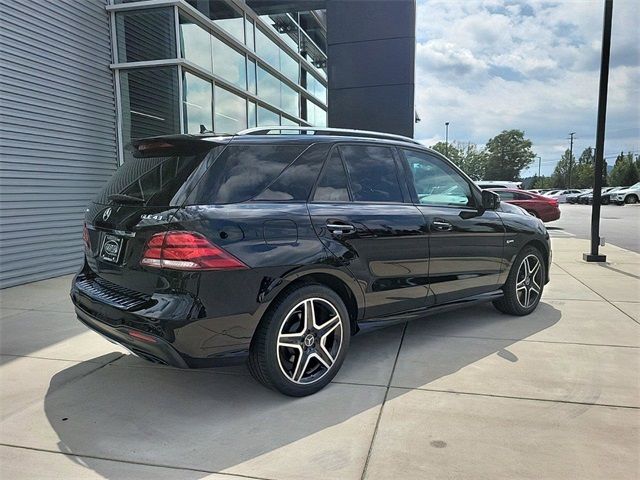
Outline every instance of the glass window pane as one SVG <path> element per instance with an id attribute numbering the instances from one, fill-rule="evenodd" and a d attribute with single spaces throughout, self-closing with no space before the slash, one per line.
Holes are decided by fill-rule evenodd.
<path id="1" fill-rule="evenodd" d="M 256 53 L 265 61 L 270 65 L 276 68 L 279 68 L 279 62 L 280 48 L 264 33 L 257 27 L 255 32 L 256 48 Z"/>
<path id="2" fill-rule="evenodd" d="M 120 12 L 116 13 L 116 27 L 118 58 L 120 62 L 130 62 L 174 58 L 176 57 L 175 45 L 176 47 L 174 19 L 174 9 L 170 8 L 159 8 L 142 11 Z"/>
<path id="3" fill-rule="evenodd" d="M 294 90 L 288 86 L 281 82 L 281 105 L 282 110 L 291 115 L 297 117 L 299 116 L 299 94 Z"/>
<path id="4" fill-rule="evenodd" d="M 247 124 L 248 128 L 252 128 L 257 126 L 257 119 L 256 104 L 253 102 L 249 101 L 248 104 L 248 119 Z"/>
<path id="5" fill-rule="evenodd" d="M 238 87 L 243 89 L 247 89 L 246 70 L 246 59 L 244 55 L 224 43 L 216 37 L 212 36 L 213 61 L 214 73 L 218 75 Z"/>
<path id="6" fill-rule="evenodd" d="M 246 18 L 245 26 L 246 44 L 249 49 L 255 51 L 255 26 L 252 20 Z"/>
<path id="7" fill-rule="evenodd" d="M 327 161 L 327 164 L 318 183 L 314 197 L 314 201 L 331 201 L 342 202 L 349 201 L 349 195 L 347 187 L 347 179 L 340 156 L 337 149 L 334 149 L 331 156 Z"/>
<path id="8" fill-rule="evenodd" d="M 248 70 L 247 78 L 248 90 L 252 93 L 256 94 L 257 92 L 256 68 L 256 64 L 253 60 L 249 59 L 247 61 L 247 72 Z"/>
<path id="9" fill-rule="evenodd" d="M 327 116 L 326 111 L 309 100 L 305 100 L 306 102 L 306 117 L 307 122 L 314 126 L 326 127 L 327 123 Z"/>
<path id="10" fill-rule="evenodd" d="M 327 100 L 326 95 L 326 88 L 315 76 L 308 72 L 305 72 L 306 80 L 306 88 L 308 92 L 321 101 L 326 104 Z"/>
<path id="11" fill-rule="evenodd" d="M 244 18 L 242 13 L 231 6 L 228 1 L 222 0 L 187 0 L 188 3 L 213 21 L 220 27 L 240 41 L 244 43 Z"/>
<path id="12" fill-rule="evenodd" d="M 290 80 L 296 83 L 299 83 L 299 64 L 291 57 L 283 51 L 281 49 L 280 54 L 280 72 L 286 77 Z"/>
<path id="13" fill-rule="evenodd" d="M 277 107 L 280 107 L 280 86 L 281 82 L 261 67 L 258 67 L 258 80 L 257 91 L 260 99 Z"/>
<path id="14" fill-rule="evenodd" d="M 470 187 L 466 180 L 451 167 L 444 162 L 427 154 L 410 150 L 403 150 L 408 163 L 416 193 L 421 204 L 432 205 L 473 206 L 474 202 Z"/>
<path id="15" fill-rule="evenodd" d="M 214 124 L 216 133 L 225 133 L 232 134 L 247 128 L 247 111 L 246 100 L 216 85 L 214 98 L 215 102 L 215 115 Z"/>
<path id="16" fill-rule="evenodd" d="M 270 30 L 278 34 L 279 38 L 292 48 L 294 51 L 298 51 L 299 33 L 299 28 L 289 15 L 282 13 L 277 13 L 279 14 L 260 15 L 260 19 L 270 28 Z"/>
<path id="17" fill-rule="evenodd" d="M 212 125 L 212 83 L 185 71 L 183 79 L 185 127 L 185 133 L 196 134 L 201 132 L 203 126 L 205 130 L 213 130 Z"/>
<path id="18" fill-rule="evenodd" d="M 187 19 L 181 16 L 180 19 L 180 44 L 183 58 L 192 62 L 209 72 L 212 72 L 211 35 L 205 30 L 197 24 L 191 22 Z"/>
<path id="19" fill-rule="evenodd" d="M 179 133 L 180 128 L 179 113 L 178 72 L 177 67 L 160 67 L 130 70 L 121 70 L 120 75 L 123 133 L 123 140 L 125 144 L 133 139 L 154 136 Z"/>
<path id="20" fill-rule="evenodd" d="M 279 115 L 276 113 L 263 107 L 258 107 L 258 126 L 277 126 L 280 122 Z"/>
<path id="21" fill-rule="evenodd" d="M 299 126 L 299 123 L 288 119 L 287 118 L 282 116 L 281 119 L 281 125 L 286 126 Z M 295 131 L 294 130 L 293 134 L 297 134 L 299 132 Z"/>
<path id="22" fill-rule="evenodd" d="M 391 149 L 386 147 L 364 146 L 349 146 L 340 147 L 350 179 L 352 193 L 355 201 L 386 202 L 402 202 L 402 196 L 396 170 L 396 166 Z"/>
<path id="23" fill-rule="evenodd" d="M 318 175 L 320 169 L 327 155 L 329 149 L 331 144 L 315 144 L 305 151 L 293 164 L 289 165 L 273 183 L 259 195 L 254 200 L 273 201 L 284 200 L 301 201 L 305 201 L 309 198 L 310 191 Z"/>

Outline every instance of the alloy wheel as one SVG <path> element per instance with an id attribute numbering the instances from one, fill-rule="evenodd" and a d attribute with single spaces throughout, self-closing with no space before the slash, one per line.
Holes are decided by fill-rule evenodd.
<path id="1" fill-rule="evenodd" d="M 538 299 L 541 293 L 542 277 L 542 270 L 539 258 L 535 255 L 531 254 L 525 257 L 520 265 L 516 279 L 516 296 L 519 304 L 524 308 L 530 308 Z"/>
<path id="2" fill-rule="evenodd" d="M 336 360 L 342 347 L 343 330 L 341 318 L 335 306 L 325 299 L 319 298 L 309 298 L 299 303 L 290 310 L 280 328 L 277 341 L 277 359 L 282 373 L 291 381 L 298 384 L 311 384 L 321 379 L 330 371 Z"/>

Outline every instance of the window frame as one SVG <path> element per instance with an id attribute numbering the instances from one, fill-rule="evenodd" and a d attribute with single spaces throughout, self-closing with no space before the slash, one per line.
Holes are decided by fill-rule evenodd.
<path id="1" fill-rule="evenodd" d="M 398 146 L 399 154 L 401 157 L 405 175 L 405 180 L 408 188 L 411 201 L 415 206 L 427 207 L 444 208 L 459 210 L 473 211 L 475 212 L 482 211 L 482 195 L 478 186 L 457 166 L 443 156 L 431 151 L 407 146 Z M 454 170 L 467 184 L 470 190 L 474 204 L 473 206 L 466 205 L 460 206 L 444 204 L 428 204 L 420 203 L 413 179 L 413 177 L 405 151 L 412 151 L 441 161 Z"/>

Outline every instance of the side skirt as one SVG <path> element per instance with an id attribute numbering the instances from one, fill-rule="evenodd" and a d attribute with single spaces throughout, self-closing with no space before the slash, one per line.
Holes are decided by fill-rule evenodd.
<path id="1" fill-rule="evenodd" d="M 396 315 L 363 320 L 358 322 L 359 331 L 365 332 L 416 319 L 460 308 L 479 303 L 486 303 L 500 298 L 504 295 L 503 291 L 500 289 L 494 291 L 472 296 L 462 299 L 447 303 L 401 313 Z"/>

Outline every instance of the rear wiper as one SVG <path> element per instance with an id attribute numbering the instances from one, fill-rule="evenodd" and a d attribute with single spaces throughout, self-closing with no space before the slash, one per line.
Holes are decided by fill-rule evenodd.
<path id="1" fill-rule="evenodd" d="M 108 196 L 108 200 L 124 204 L 139 204 L 144 203 L 144 200 L 141 198 L 124 194 L 112 194 Z"/>

